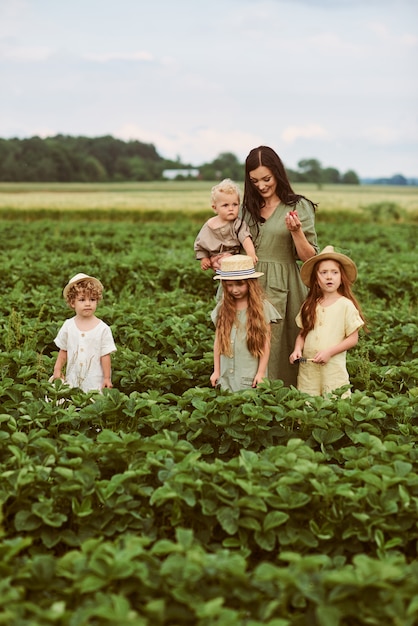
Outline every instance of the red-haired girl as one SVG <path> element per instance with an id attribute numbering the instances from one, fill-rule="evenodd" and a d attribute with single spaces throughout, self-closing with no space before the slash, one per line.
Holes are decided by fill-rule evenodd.
<path id="1" fill-rule="evenodd" d="M 252 258 L 245 255 L 235 255 L 221 259 L 221 267 L 214 278 L 222 281 L 223 295 L 211 315 L 216 327 L 214 346 L 214 370 L 210 378 L 211 384 L 232 391 L 236 391 L 257 386 L 260 381 L 267 376 L 267 367 L 270 351 L 271 324 L 280 320 L 281 316 L 271 303 L 267 301 L 258 280 L 262 273 L 255 271 Z"/>
<path id="2" fill-rule="evenodd" d="M 349 384 L 349 378 L 346 366 L 346 351 L 357 344 L 360 327 L 365 326 L 365 318 L 351 288 L 357 277 L 357 267 L 347 255 L 335 252 L 333 246 L 326 246 L 321 253 L 305 262 L 301 269 L 301 278 L 309 288 L 309 292 L 296 318 L 296 323 L 301 329 L 295 343 L 294 350 L 289 358 L 290 363 L 300 362 L 297 384 L 299 390 L 312 395 L 322 395 Z M 350 396 L 350 390 L 346 390 L 344 396 Z"/>

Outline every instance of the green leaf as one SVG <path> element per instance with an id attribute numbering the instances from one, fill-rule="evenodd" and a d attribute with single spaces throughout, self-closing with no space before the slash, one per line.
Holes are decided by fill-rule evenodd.
<path id="1" fill-rule="evenodd" d="M 283 524 L 289 519 L 289 515 L 281 511 L 270 511 L 265 517 L 263 523 L 263 527 L 264 533 Z"/>
<path id="2" fill-rule="evenodd" d="M 230 535 L 234 535 L 238 529 L 238 520 L 240 515 L 240 511 L 238 508 L 222 507 L 217 511 L 216 516 L 223 529 Z"/>
<path id="3" fill-rule="evenodd" d="M 318 626 L 340 626 L 341 620 L 344 616 L 344 611 L 337 607 L 319 605 L 315 609 L 315 614 L 318 621 Z"/>
<path id="4" fill-rule="evenodd" d="M 42 521 L 30 511 L 26 510 L 19 510 L 14 519 L 15 528 L 19 533 L 24 531 L 29 532 L 36 529 L 40 527 L 42 523 Z"/>

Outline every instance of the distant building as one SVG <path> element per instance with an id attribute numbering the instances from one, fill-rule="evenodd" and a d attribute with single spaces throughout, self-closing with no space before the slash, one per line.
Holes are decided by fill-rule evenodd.
<path id="1" fill-rule="evenodd" d="M 178 178 L 198 178 L 199 174 L 199 169 L 189 168 L 187 169 L 169 169 L 163 170 L 163 178 L 171 180 Z"/>

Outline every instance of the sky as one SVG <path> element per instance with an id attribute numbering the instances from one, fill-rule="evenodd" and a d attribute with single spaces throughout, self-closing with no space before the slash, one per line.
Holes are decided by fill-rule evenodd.
<path id="1" fill-rule="evenodd" d="M 287 167 L 297 169 L 299 160 L 317 158 L 323 167 L 335 167 L 342 173 L 353 169 L 361 178 L 400 175 L 418 178 L 418 0 L 4 0 L 0 0 L 0 134 L 2 138 L 64 135 L 96 137 L 106 135 L 153 144 L 160 156 L 196 166 L 212 161 L 222 152 L 233 152 L 242 163 L 251 148 L 267 144 L 276 150 Z"/>

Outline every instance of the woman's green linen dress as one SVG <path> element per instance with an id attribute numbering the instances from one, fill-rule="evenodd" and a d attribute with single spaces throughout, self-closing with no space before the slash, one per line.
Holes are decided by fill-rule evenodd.
<path id="1" fill-rule="evenodd" d="M 256 270 L 265 273 L 259 280 L 265 291 L 267 298 L 279 312 L 283 318 L 281 322 L 272 326 L 272 337 L 270 357 L 268 367 L 268 379 L 281 379 L 287 387 L 293 384 L 296 388 L 298 367 L 289 363 L 289 356 L 294 348 L 295 340 L 299 332 L 295 320 L 301 305 L 307 294 L 307 288 L 301 281 L 297 255 L 292 237 L 285 224 L 285 216 L 288 211 L 296 209 L 305 235 L 310 244 L 318 251 L 317 238 L 315 228 L 315 213 L 312 204 L 305 199 L 301 199 L 295 207 L 279 203 L 273 213 L 265 222 L 259 223 L 259 232 L 257 236 L 257 227 L 248 220 L 258 258 Z"/>

